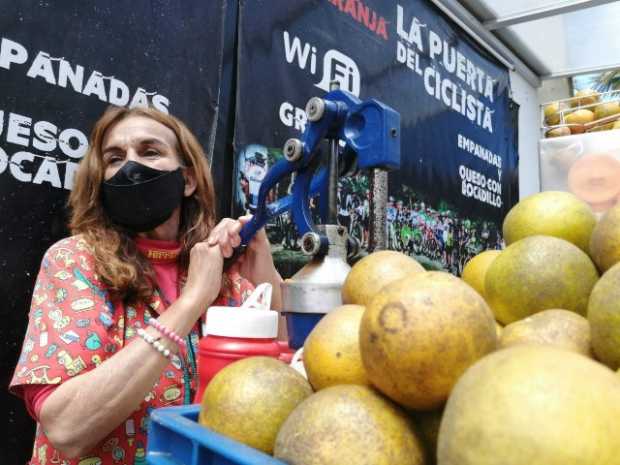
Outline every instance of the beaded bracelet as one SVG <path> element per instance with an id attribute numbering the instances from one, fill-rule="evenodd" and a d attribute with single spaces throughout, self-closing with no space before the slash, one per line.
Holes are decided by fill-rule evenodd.
<path id="1" fill-rule="evenodd" d="M 153 347 L 161 354 L 166 358 L 171 359 L 171 351 L 162 344 L 159 339 L 149 334 L 142 328 L 138 328 L 137 333 L 140 337 Z"/>
<path id="2" fill-rule="evenodd" d="M 150 318 L 147 323 L 152 326 L 166 337 L 174 342 L 178 345 L 186 349 L 186 342 L 176 333 L 160 323 L 159 321 L 154 318 Z"/>

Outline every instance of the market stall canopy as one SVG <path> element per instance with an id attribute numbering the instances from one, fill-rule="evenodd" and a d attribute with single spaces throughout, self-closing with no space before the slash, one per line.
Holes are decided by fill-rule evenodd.
<path id="1" fill-rule="evenodd" d="M 537 85 L 541 79 L 559 78 L 620 68 L 620 40 L 617 32 L 620 28 L 620 2 L 608 0 L 523 0 L 517 1 L 495 0 L 431 0 L 441 9 L 462 25 L 470 29 L 479 36 L 479 41 L 494 49 L 496 57 L 525 76 L 532 84 Z"/>

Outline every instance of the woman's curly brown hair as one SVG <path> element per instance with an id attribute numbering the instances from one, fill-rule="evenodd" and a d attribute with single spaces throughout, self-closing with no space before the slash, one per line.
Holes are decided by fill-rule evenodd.
<path id="1" fill-rule="evenodd" d="M 176 134 L 178 155 L 186 167 L 193 170 L 197 184 L 194 193 L 189 197 L 184 197 L 181 208 L 180 225 L 178 240 L 181 246 L 179 262 L 182 269 L 186 269 L 189 263 L 189 253 L 194 244 L 206 239 L 215 222 L 215 197 L 212 179 L 206 156 L 198 141 L 188 128 L 176 118 L 152 108 L 138 108 L 110 107 L 97 122 L 92 130 L 89 149 L 80 164 L 69 200 L 71 211 L 70 227 L 72 234 L 81 234 L 93 251 L 96 263 L 96 272 L 103 283 L 107 285 L 112 297 L 129 302 L 148 299 L 154 288 L 154 275 L 148 260 L 139 252 L 129 232 L 112 222 L 103 209 L 101 198 L 101 184 L 104 179 L 105 166 L 102 157 L 102 143 L 107 131 L 121 120 L 134 116 L 151 118 L 171 129 Z"/>

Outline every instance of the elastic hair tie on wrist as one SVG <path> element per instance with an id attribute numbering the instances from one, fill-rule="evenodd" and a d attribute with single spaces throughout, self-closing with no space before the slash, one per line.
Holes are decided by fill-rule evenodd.
<path id="1" fill-rule="evenodd" d="M 155 318 L 151 318 L 148 320 L 148 324 L 153 327 L 161 333 L 170 340 L 174 342 L 181 347 L 186 348 L 186 342 L 175 332 L 171 330 L 162 324 Z"/>
<path id="2" fill-rule="evenodd" d="M 142 328 L 138 328 L 137 333 L 142 339 L 158 351 L 158 352 L 169 360 L 171 360 L 171 351 L 162 344 L 159 339 L 149 334 Z"/>

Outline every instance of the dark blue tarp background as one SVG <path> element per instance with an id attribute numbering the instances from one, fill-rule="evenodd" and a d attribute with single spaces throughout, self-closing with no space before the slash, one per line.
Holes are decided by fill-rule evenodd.
<path id="1" fill-rule="evenodd" d="M 88 136 L 93 124 L 108 105 L 95 95 L 86 96 L 71 89 L 50 85 L 44 78 L 27 78 L 26 73 L 40 50 L 54 57 L 62 57 L 73 66 L 84 66 L 84 86 L 94 69 L 104 76 L 114 76 L 125 83 L 133 96 L 138 87 L 164 95 L 170 102 L 168 111 L 185 121 L 209 152 L 213 149 L 222 62 L 223 17 L 226 5 L 225 0 L 170 2 L 155 0 L 140 0 L 128 2 L 85 2 L 78 0 L 55 2 L 36 0 L 0 0 L 0 37 L 19 43 L 28 50 L 28 60 L 23 64 L 14 64 L 8 70 L 0 66 L 0 111 L 4 111 L 4 119 L 0 119 L 0 147 L 9 157 L 22 149 L 37 154 L 34 162 L 22 162 L 23 171 L 34 175 L 44 155 L 55 159 L 62 180 L 67 156 L 57 149 L 49 153 L 7 142 L 7 126 L 10 112 L 26 116 L 35 121 L 46 120 L 62 128 L 76 128 Z M 1 401 L 4 425 L 0 448 L 0 463 L 21 465 L 30 458 L 35 429 L 20 400 L 6 391 L 24 336 L 33 285 L 43 253 L 55 241 L 66 235 L 65 204 L 69 191 L 46 182 L 39 184 L 17 181 L 6 165 L 0 174 L 0 277 L 0 319 Z M 232 165 L 219 162 L 227 156 L 221 150 L 212 165 L 218 191 L 226 190 Z M 57 74 L 58 61 L 51 63 Z M 231 201 L 224 196 L 225 206 Z M 110 81 L 104 80 L 107 89 Z"/>
<path id="2" fill-rule="evenodd" d="M 402 167 L 390 175 L 390 192 L 396 205 L 399 201 L 398 219 L 394 221 L 392 248 L 430 256 L 440 265 L 458 273 L 466 257 L 481 249 L 499 247 L 502 219 L 518 197 L 515 185 L 518 164 L 515 125 L 516 106 L 510 103 L 509 72 L 470 39 L 465 33 L 427 2 L 418 0 L 404 2 L 377 0 L 306 0 L 288 1 L 271 9 L 269 0 L 240 1 L 237 107 L 234 144 L 237 156 L 237 170 L 243 179 L 253 160 L 248 161 L 244 149 L 250 144 L 262 144 L 271 155 L 270 161 L 277 159 L 277 152 L 287 138 L 300 136 L 301 126 L 290 125 L 297 107 L 303 109 L 308 99 L 326 92 L 316 84 L 335 77 L 346 90 L 358 90 L 347 86 L 359 79 L 359 98 L 376 98 L 400 112 L 402 126 L 401 147 Z M 444 77 L 466 89 L 491 109 L 493 133 L 448 107 L 425 90 L 423 78 L 397 60 L 398 29 L 408 32 L 414 17 L 423 25 L 421 35 L 424 52 L 419 54 L 419 69 L 431 66 Z M 429 56 L 429 33 L 430 29 L 493 79 L 493 101 L 473 92 L 445 69 L 441 59 L 431 60 Z M 461 164 L 501 183 L 501 201 L 493 205 L 462 194 Z M 459 148 L 456 141 L 459 133 L 501 157 L 501 177 L 497 167 Z M 407 247 L 407 240 L 422 221 L 415 212 L 419 213 L 424 222 L 440 239 L 427 247 Z M 355 215 L 355 205 L 363 204 L 363 181 L 359 187 L 346 182 L 341 200 L 353 193 L 351 215 Z M 441 242 L 457 242 L 460 247 L 457 251 L 438 250 Z M 237 188 L 237 199 L 243 199 L 242 188 Z M 273 233 L 271 237 L 279 241 L 282 235 Z M 293 42 L 297 45 L 297 55 L 292 50 Z M 237 201 L 237 208 L 243 208 L 242 201 Z M 349 65 L 358 71 L 347 72 Z M 403 11 L 398 19 L 398 7 Z"/>
<path id="3" fill-rule="evenodd" d="M 517 199 L 516 107 L 509 102 L 508 73 L 435 8 L 422 0 L 402 1 L 404 28 L 408 29 L 414 15 L 496 80 L 492 135 L 426 93 L 422 79 L 397 60 L 397 0 L 220 0 L 176 2 L 145 0 L 101 4 L 71 0 L 60 3 L 43 0 L 0 1 L 0 36 L 22 44 L 29 52 L 27 63 L 0 69 L 0 111 L 5 112 L 0 129 L 0 147 L 9 157 L 22 149 L 57 159 L 61 177 L 67 157 L 57 150 L 48 154 L 7 142 L 6 126 L 9 113 L 24 115 L 35 121 L 47 120 L 61 128 L 75 128 L 87 134 L 108 103 L 25 75 L 39 50 L 84 67 L 84 83 L 94 69 L 125 82 L 133 95 L 138 86 L 165 96 L 170 102 L 169 111 L 186 122 L 212 157 L 212 169 L 217 188 L 220 213 L 230 215 L 243 163 L 238 158 L 250 144 L 259 144 L 272 164 L 286 139 L 300 136 L 302 112 L 309 97 L 324 95 L 325 89 L 314 85 L 342 74 L 344 89 L 359 77 L 359 97 L 379 99 L 402 113 L 402 170 L 390 176 L 390 194 L 404 206 L 391 230 L 399 238 L 392 246 L 403 249 L 412 229 L 407 222 L 412 211 L 422 214 L 427 225 L 447 217 L 454 228 L 464 226 L 452 239 L 462 246 L 449 261 L 445 255 L 432 257 L 441 265 L 485 247 L 497 247 L 496 233 L 507 210 Z M 42 254 L 49 245 L 66 234 L 64 205 L 69 191 L 46 183 L 20 182 L 6 168 L 0 171 L 0 274 L 0 298 L 2 302 L 0 335 L 2 384 L 7 387 L 22 343 L 32 288 Z M 497 169 L 457 148 L 455 137 L 460 132 L 502 157 L 502 209 L 462 197 L 458 166 L 463 164 L 496 179 Z M 30 456 L 33 428 L 20 400 L 3 391 L 1 398 L 7 424 L 0 449 L 3 464 L 23 464 Z M 357 178 L 343 186 L 343 201 L 353 195 L 352 212 L 362 206 L 367 179 Z M 303 64 L 284 48 L 284 30 L 291 44 L 296 40 L 307 56 Z M 297 254 L 286 225 L 274 242 Z M 34 173 L 42 159 L 21 166 Z M 428 57 L 420 55 L 422 69 L 428 64 Z M 425 255 L 425 248 L 404 251 Z"/>

